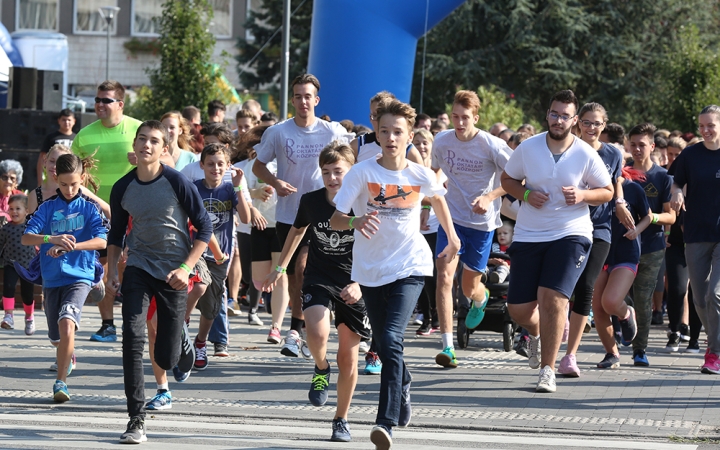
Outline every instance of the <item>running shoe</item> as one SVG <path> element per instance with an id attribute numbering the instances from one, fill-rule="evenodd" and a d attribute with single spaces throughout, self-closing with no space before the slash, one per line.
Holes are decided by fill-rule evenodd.
<path id="1" fill-rule="evenodd" d="M 105 342 L 117 342 L 117 333 L 115 325 L 103 324 L 99 330 L 90 337 L 90 341 Z"/>
<path id="2" fill-rule="evenodd" d="M 58 364 L 56 360 L 49 368 L 49 371 L 53 372 L 57 372 L 58 368 Z"/>
<path id="3" fill-rule="evenodd" d="M 298 357 L 300 353 L 301 340 L 298 332 L 294 330 L 289 330 L 285 338 L 285 342 L 281 350 L 281 354 L 291 357 Z"/>
<path id="4" fill-rule="evenodd" d="M 637 366 L 641 366 L 645 367 L 649 366 L 649 362 L 645 351 L 643 350 L 638 349 L 633 352 L 633 357 L 634 365 Z"/>
<path id="5" fill-rule="evenodd" d="M 195 361 L 195 347 L 189 337 L 189 332 L 187 324 L 184 321 L 181 331 L 181 353 L 179 361 L 177 365 L 179 371 L 183 373 L 191 371 Z"/>
<path id="6" fill-rule="evenodd" d="M 527 336 L 529 337 L 528 348 L 528 360 L 529 366 L 533 369 L 538 369 L 540 366 L 540 337 Z"/>
<path id="7" fill-rule="evenodd" d="M 36 328 L 34 318 L 33 319 L 32 317 L 25 320 L 25 334 L 29 336 L 34 334 L 36 330 Z"/>
<path id="8" fill-rule="evenodd" d="M 423 313 L 417 313 L 414 318 L 412 322 L 413 325 L 420 325 L 422 324 L 424 320 L 424 316 Z"/>
<path id="9" fill-rule="evenodd" d="M 478 327 L 484 318 L 485 314 L 485 309 L 487 305 L 489 297 L 489 292 L 486 288 L 485 293 L 485 298 L 483 303 L 481 307 L 477 307 L 475 301 L 471 301 L 471 307 L 466 316 L 465 321 L 466 326 L 469 330 L 473 330 Z"/>
<path id="10" fill-rule="evenodd" d="M 402 387 L 401 401 L 400 406 L 400 413 L 398 421 L 398 426 L 403 428 L 408 426 L 410 422 L 412 415 L 412 409 L 410 395 L 410 389 L 411 383 L 406 384 L 408 385 Z"/>
<path id="11" fill-rule="evenodd" d="M 200 343 L 197 336 L 194 341 L 195 353 L 195 358 L 193 368 L 199 371 L 205 370 L 208 366 L 207 347 L 206 342 Z"/>
<path id="12" fill-rule="evenodd" d="M 132 417 L 128 423 L 126 431 L 121 435 L 119 442 L 125 444 L 139 444 L 143 442 L 147 441 L 145 425 L 144 419 L 138 416 L 134 416 L 136 417 Z"/>
<path id="13" fill-rule="evenodd" d="M 191 373 L 191 371 L 190 370 L 186 372 L 181 371 L 178 366 L 175 366 L 172 370 L 175 380 L 180 383 L 185 382 L 189 377 Z"/>
<path id="14" fill-rule="evenodd" d="M 597 368 L 602 369 L 616 369 L 620 367 L 620 359 L 618 354 L 607 353 L 604 358 L 601 362 L 597 364 Z"/>
<path id="15" fill-rule="evenodd" d="M 238 304 L 237 303 L 234 299 L 228 298 L 227 305 L 227 315 L 230 316 L 239 316 L 241 313 L 241 311 Z"/>
<path id="16" fill-rule="evenodd" d="M 576 356 L 573 354 L 566 354 L 561 360 L 559 368 L 558 373 L 567 377 L 574 378 L 580 377 L 580 370 L 577 365 L 576 360 Z"/>
<path id="17" fill-rule="evenodd" d="M 261 326 L 265 325 L 264 324 L 256 313 L 252 313 L 248 314 L 248 321 L 249 325 Z"/>
<path id="18" fill-rule="evenodd" d="M 12 314 L 6 313 L 1 323 L 0 324 L 0 328 L 5 329 L 11 330 L 14 329 L 14 319 Z"/>
<path id="19" fill-rule="evenodd" d="M 552 368 L 548 365 L 547 365 L 541 369 L 537 386 L 536 387 L 536 392 L 545 393 L 552 393 L 556 392 L 556 383 L 555 374 Z"/>
<path id="20" fill-rule="evenodd" d="M 328 363 L 328 367 L 325 371 L 321 371 L 315 365 L 315 371 L 311 381 L 311 385 L 308 395 L 310 403 L 315 406 L 322 406 L 327 402 L 328 398 L 331 369 L 330 365 Z"/>
<path id="21" fill-rule="evenodd" d="M 162 392 L 158 391 L 154 397 L 147 402 L 145 406 L 147 410 L 167 410 L 172 408 L 172 396 L 170 390 L 163 390 Z"/>
<path id="22" fill-rule="evenodd" d="M 621 328 L 623 345 L 627 342 L 631 343 L 637 334 L 637 327 L 636 314 L 634 309 L 632 306 L 628 306 L 629 313 L 628 318 L 623 320 L 619 320 L 620 328 Z"/>
<path id="23" fill-rule="evenodd" d="M 359 345 L 359 353 L 361 354 L 365 354 L 369 352 L 370 350 L 370 345 L 368 341 L 361 341 Z"/>
<path id="24" fill-rule="evenodd" d="M 705 356 L 705 362 L 702 367 L 701 372 L 707 374 L 720 374 L 720 358 L 715 354 L 709 351 L 709 348 Z"/>
<path id="25" fill-rule="evenodd" d="M 416 335 L 421 336 L 430 336 L 433 332 L 433 330 L 430 326 L 430 324 L 422 324 L 418 330 L 416 331 Z"/>
<path id="26" fill-rule="evenodd" d="M 686 343 L 690 341 L 689 331 L 689 327 L 687 324 L 681 323 L 678 328 L 678 331 L 680 335 L 680 338 L 681 342 L 685 342 Z"/>
<path id="27" fill-rule="evenodd" d="M 517 354 L 527 358 L 529 357 L 529 344 L 530 338 L 526 335 L 522 335 L 518 341 L 514 349 Z"/>
<path id="28" fill-rule="evenodd" d="M 457 368 L 457 361 L 455 351 L 453 347 L 446 347 L 443 351 L 437 354 L 435 360 L 437 364 L 442 366 L 446 368 Z"/>
<path id="29" fill-rule="evenodd" d="M 680 341 L 680 333 L 674 332 L 676 333 L 670 333 L 669 339 L 667 343 L 665 348 L 665 352 L 671 353 L 679 351 Z"/>
<path id="30" fill-rule="evenodd" d="M 377 375 L 381 374 L 382 364 L 376 352 L 367 352 L 365 356 L 365 361 L 366 363 L 365 368 L 363 373 L 366 375 Z"/>
<path id="31" fill-rule="evenodd" d="M 376 450 L 389 450 L 392 446 L 392 429 L 387 427 L 383 425 L 377 425 L 372 428 L 370 436 L 371 441 L 375 446 Z"/>
<path id="32" fill-rule="evenodd" d="M 651 325 L 663 325 L 663 315 L 662 311 L 654 311 L 652 312 L 651 321 Z"/>
<path id="33" fill-rule="evenodd" d="M 229 357 L 230 355 L 229 353 L 227 344 L 219 343 L 214 343 L 214 355 L 212 356 L 219 357 Z"/>
<path id="34" fill-rule="evenodd" d="M 688 343 L 687 347 L 685 351 L 685 352 L 690 353 L 699 353 L 700 349 L 699 348 L 699 344 L 698 340 L 695 339 L 691 339 Z"/>
<path id="35" fill-rule="evenodd" d="M 337 418 L 332 421 L 332 430 L 331 441 L 338 442 L 349 442 L 352 440 L 349 428 L 349 424 L 345 419 L 341 418 Z"/>
<path id="36" fill-rule="evenodd" d="M 59 403 L 63 403 L 69 401 L 70 397 L 68 389 L 66 383 L 60 380 L 56 380 L 53 386 L 53 398 L 55 402 Z"/>
<path id="37" fill-rule="evenodd" d="M 267 338 L 267 342 L 274 344 L 279 344 L 282 340 L 280 333 L 278 328 L 272 328 L 269 333 Z"/>

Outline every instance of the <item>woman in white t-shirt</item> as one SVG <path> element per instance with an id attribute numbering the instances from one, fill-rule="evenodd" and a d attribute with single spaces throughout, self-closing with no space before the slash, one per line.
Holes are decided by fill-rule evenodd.
<path id="1" fill-rule="evenodd" d="M 377 138 L 382 148 L 382 156 L 356 164 L 345 176 L 342 187 L 335 198 L 336 210 L 330 222 L 333 229 L 342 230 L 355 229 L 355 244 L 353 250 L 352 280 L 360 284 L 377 350 L 383 364 L 376 426 L 371 431 L 370 439 L 378 448 L 389 448 L 392 444 L 392 427 L 406 427 L 411 418 L 410 387 L 411 377 L 403 358 L 403 335 L 423 287 L 424 277 L 433 275 L 433 253 L 420 232 L 420 203 L 423 195 L 427 197 L 441 224 L 448 234 L 449 244 L 439 256 L 451 260 L 456 257 L 460 243 L 452 225 L 450 214 L 443 196 L 446 191 L 437 181 L 435 174 L 429 169 L 406 159 L 405 150 L 413 136 L 412 129 L 416 115 L 412 107 L 396 100 L 381 104 L 377 112 L 378 128 Z M 348 216 L 350 210 L 359 216 Z"/>

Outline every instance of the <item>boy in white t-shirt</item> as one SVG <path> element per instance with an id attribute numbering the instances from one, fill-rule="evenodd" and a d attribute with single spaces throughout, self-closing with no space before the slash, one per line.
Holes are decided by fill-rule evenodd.
<path id="1" fill-rule="evenodd" d="M 353 250 L 352 280 L 360 285 L 365 302 L 374 340 L 383 365 L 381 376 L 380 399 L 376 423 L 371 432 L 371 439 L 377 448 L 388 449 L 392 444 L 392 427 L 407 426 L 412 416 L 409 393 L 411 378 L 403 359 L 403 335 L 423 287 L 425 276 L 433 276 L 432 252 L 420 232 L 420 216 L 421 194 L 427 197 L 450 241 L 439 257 L 453 260 L 461 244 L 452 226 L 452 220 L 443 196 L 446 192 L 430 169 L 409 161 L 405 158 L 405 151 L 413 135 L 412 131 L 416 115 L 412 106 L 393 100 L 382 104 L 377 113 L 379 125 L 377 137 L 382 149 L 382 157 L 369 159 L 354 166 L 346 175 L 341 188 L 335 198 L 336 210 L 330 221 L 333 230 L 355 229 L 355 244 Z M 348 216 L 351 210 L 359 216 Z"/>
<path id="2" fill-rule="evenodd" d="M 567 319 L 566 307 L 579 277 L 584 269 L 592 243 L 593 224 L 590 218 L 588 205 L 600 205 L 610 200 L 614 191 L 609 174 L 602 159 L 592 147 L 569 132 L 577 122 L 578 101 L 572 91 L 565 90 L 554 94 L 547 115 L 549 131 L 534 136 L 519 144 L 507 164 L 501 178 L 503 188 L 512 196 L 523 201 L 518 213 L 513 242 L 508 251 L 512 260 L 508 296 L 508 308 L 512 318 L 529 332 L 529 364 L 533 369 L 542 366 L 536 390 L 540 392 L 556 392 L 554 369 L 565 323 Z M 538 351 L 541 338 L 543 343 L 539 360 Z"/>

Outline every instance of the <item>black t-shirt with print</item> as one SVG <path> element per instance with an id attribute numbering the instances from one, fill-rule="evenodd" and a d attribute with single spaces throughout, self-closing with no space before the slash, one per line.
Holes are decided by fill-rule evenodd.
<path id="1" fill-rule="evenodd" d="M 354 230 L 337 231 L 330 228 L 330 219 L 335 211 L 335 207 L 327 200 L 325 187 L 305 194 L 301 198 L 297 214 L 293 226 L 299 228 L 310 226 L 306 234 L 310 241 L 308 257 L 304 277 L 303 288 L 314 285 L 322 286 L 337 296 L 343 288 L 351 283 L 352 251 L 354 240 Z"/>
<path id="2" fill-rule="evenodd" d="M 41 153 L 47 153 L 53 145 L 58 144 L 64 145 L 70 148 L 75 137 L 76 133 L 73 132 L 69 135 L 63 134 L 58 130 L 46 136 L 41 149 Z"/>

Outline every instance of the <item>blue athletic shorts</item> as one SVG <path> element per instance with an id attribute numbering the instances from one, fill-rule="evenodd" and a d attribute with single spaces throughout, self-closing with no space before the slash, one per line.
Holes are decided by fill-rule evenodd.
<path id="1" fill-rule="evenodd" d="M 573 292 L 576 284 L 585 267 L 592 244 L 590 240 L 581 236 L 568 236 L 554 241 L 534 243 L 520 242 L 513 242 L 507 252 L 511 259 L 509 288 L 508 293 L 508 304 L 523 304 L 536 301 L 539 287 L 547 288 L 560 293 L 569 299 Z"/>
<path id="2" fill-rule="evenodd" d="M 458 253 L 460 260 L 466 268 L 475 272 L 486 272 L 489 256 L 491 252 L 494 231 L 482 231 L 462 226 L 457 224 L 453 224 L 461 243 L 461 247 Z M 438 227 L 436 247 L 436 258 L 444 249 L 448 243 L 447 235 L 442 227 Z"/>

